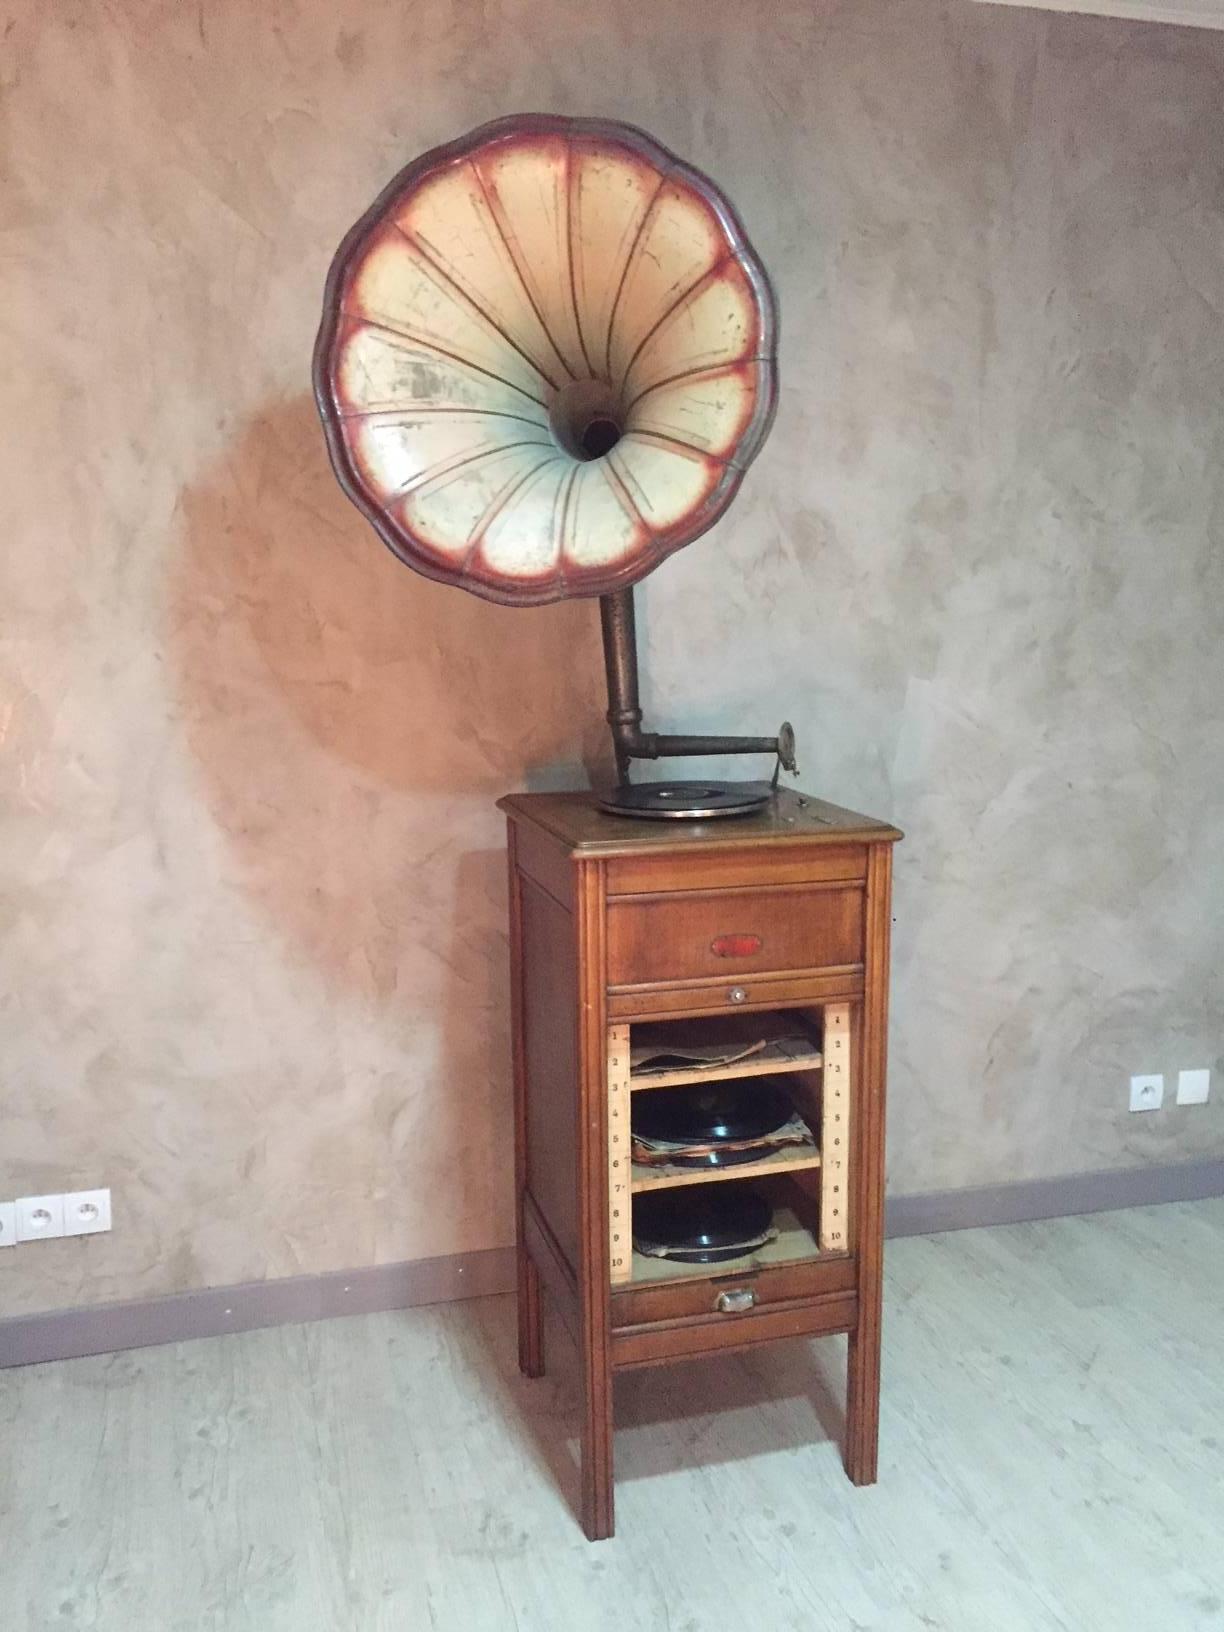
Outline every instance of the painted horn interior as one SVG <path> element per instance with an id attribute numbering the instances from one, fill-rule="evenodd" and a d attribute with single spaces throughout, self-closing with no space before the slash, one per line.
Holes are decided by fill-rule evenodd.
<path id="1" fill-rule="evenodd" d="M 332 266 L 315 356 L 315 389 L 337 477 L 399 557 L 426 574 L 509 604 L 533 604 L 627 587 L 710 527 L 726 507 L 769 428 L 775 397 L 776 314 L 768 280 L 728 203 L 710 182 L 633 127 L 601 121 L 523 116 L 495 122 L 408 165 L 344 239 Z"/>

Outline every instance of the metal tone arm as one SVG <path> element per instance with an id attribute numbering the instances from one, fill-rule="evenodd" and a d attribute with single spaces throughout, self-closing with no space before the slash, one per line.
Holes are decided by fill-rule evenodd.
<path id="1" fill-rule="evenodd" d="M 633 591 L 631 587 L 599 598 L 609 705 L 607 717 L 613 741 L 619 783 L 628 783 L 631 760 L 679 756 L 774 754 L 780 766 L 793 774 L 797 773 L 793 727 L 785 722 L 774 737 L 670 735 L 642 731 Z"/>

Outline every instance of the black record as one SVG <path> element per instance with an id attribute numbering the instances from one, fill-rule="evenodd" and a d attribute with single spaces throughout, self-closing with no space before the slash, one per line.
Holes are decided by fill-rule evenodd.
<path id="1" fill-rule="evenodd" d="M 676 781 L 622 785 L 599 796 L 601 809 L 613 814 L 648 819 L 672 819 L 689 820 L 747 815 L 764 809 L 772 792 L 769 783 L 751 782 L 711 782 Z"/>
<path id="2" fill-rule="evenodd" d="M 765 1243 L 771 1237 L 773 1210 L 760 1192 L 743 1184 L 720 1183 L 642 1192 L 633 1198 L 633 1233 L 635 1246 L 643 1253 L 691 1263 L 717 1263 L 744 1256 Z"/>
<path id="3" fill-rule="evenodd" d="M 717 1082 L 656 1089 L 633 1096 L 631 1132 L 641 1138 L 678 1144 L 703 1145 L 763 1139 L 776 1132 L 791 1119 L 794 1109 L 791 1096 L 779 1083 L 758 1078 L 722 1080 Z"/>

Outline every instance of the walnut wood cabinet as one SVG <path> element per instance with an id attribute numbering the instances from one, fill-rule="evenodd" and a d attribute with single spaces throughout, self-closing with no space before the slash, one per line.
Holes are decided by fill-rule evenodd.
<path id="1" fill-rule="evenodd" d="M 876 1477 L 880 1339 L 884 1105 L 892 844 L 902 836 L 891 826 L 790 792 L 750 818 L 688 823 L 639 821 L 603 814 L 591 794 L 512 795 L 499 802 L 508 819 L 518 1226 L 519 1364 L 529 1377 L 542 1374 L 541 1288 L 551 1295 L 579 1346 L 583 1369 L 582 1524 L 591 1540 L 613 1534 L 613 1372 L 783 1339 L 845 1332 L 849 1338 L 844 1463 L 852 1482 L 868 1485 Z M 814 1143 L 808 1151 L 716 1176 L 723 1182 L 764 1182 L 775 1205 L 778 1240 L 745 1259 L 701 1267 L 641 1256 L 632 1247 L 632 1197 L 657 1179 L 632 1168 L 627 1126 L 635 1085 L 629 1074 L 629 1045 L 635 1023 L 750 1014 L 788 1016 L 806 1028 L 812 1051 L 786 1064 L 803 1090 Z"/>

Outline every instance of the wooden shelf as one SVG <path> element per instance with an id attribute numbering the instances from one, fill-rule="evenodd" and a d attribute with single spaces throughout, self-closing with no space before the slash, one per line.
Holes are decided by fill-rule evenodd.
<path id="1" fill-rule="evenodd" d="M 687 1085 L 714 1081 L 745 1078 L 819 1069 L 823 1062 L 822 1053 L 813 1045 L 795 1037 L 770 1043 L 764 1051 L 741 1061 L 704 1067 L 682 1067 L 631 1074 L 630 1081 L 631 1091 Z"/>
<path id="2" fill-rule="evenodd" d="M 643 1071 L 627 1080 L 634 1093 L 641 1089 L 680 1089 L 691 1082 L 725 1082 L 732 1077 L 774 1077 L 784 1071 L 819 1071 L 825 1062 L 819 1049 L 795 1049 L 795 1053 L 783 1053 L 784 1043 L 771 1043 L 765 1051 L 727 1066 L 687 1066 L 675 1071 Z"/>
<path id="3" fill-rule="evenodd" d="M 631 1192 L 636 1193 L 649 1190 L 767 1176 L 780 1173 L 818 1167 L 821 1160 L 819 1151 L 813 1141 L 799 1145 L 786 1145 L 758 1160 L 722 1167 L 698 1168 L 660 1167 L 634 1162 L 631 1167 Z"/>
<path id="4" fill-rule="evenodd" d="M 671 1259 L 650 1257 L 634 1251 L 632 1255 L 632 1277 L 624 1289 L 667 1281 L 708 1279 L 750 1270 L 823 1256 L 813 1235 L 789 1208 L 779 1207 L 775 1212 L 774 1221 L 779 1233 L 775 1240 L 741 1257 L 713 1264 L 682 1263 Z"/>

